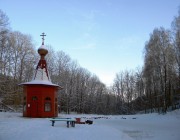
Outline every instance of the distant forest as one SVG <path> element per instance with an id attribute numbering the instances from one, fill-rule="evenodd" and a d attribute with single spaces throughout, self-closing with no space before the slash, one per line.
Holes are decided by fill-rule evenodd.
<path id="1" fill-rule="evenodd" d="M 153 112 L 155 111 L 160 113 L 179 108 L 180 104 L 180 8 L 178 14 L 179 15 L 173 18 L 171 29 L 166 29 L 162 27 L 155 28 L 150 35 L 149 40 L 146 41 L 143 54 L 144 62 L 143 66 L 132 70 L 124 70 L 117 73 L 112 86 L 108 87 L 100 81 L 98 77 L 86 69 L 82 67 L 67 54 L 62 51 L 55 52 L 50 45 L 47 45 L 49 52 L 46 58 L 49 72 L 52 82 L 61 86 L 64 89 L 59 91 L 58 96 L 58 102 L 61 112 L 71 113 L 69 112 L 101 114 L 133 114 L 139 112 Z M 22 108 L 22 87 L 17 85 L 20 83 L 30 81 L 31 81 L 34 71 L 39 59 L 39 56 L 32 39 L 31 35 L 24 34 L 19 31 L 12 31 L 9 24 L 9 17 L 0 9 L 0 102 L 12 106 L 17 110 Z M 118 66 L 118 62 L 115 62 Z"/>

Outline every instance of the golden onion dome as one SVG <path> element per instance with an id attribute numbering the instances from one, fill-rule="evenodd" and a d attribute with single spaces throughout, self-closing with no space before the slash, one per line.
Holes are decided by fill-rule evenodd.
<path id="1" fill-rule="evenodd" d="M 45 55 L 49 52 L 48 51 L 45 46 L 46 45 L 41 45 L 41 47 L 39 47 L 38 51 L 39 55 L 43 56 L 47 56 Z"/>

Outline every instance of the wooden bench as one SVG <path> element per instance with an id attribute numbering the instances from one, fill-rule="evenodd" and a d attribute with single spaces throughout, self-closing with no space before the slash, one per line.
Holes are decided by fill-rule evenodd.
<path id="1" fill-rule="evenodd" d="M 52 122 L 52 126 L 54 126 L 55 121 L 66 121 L 67 123 L 67 124 L 68 129 L 70 124 L 72 127 L 75 127 L 75 121 L 77 120 L 70 118 L 51 118 L 50 121 Z"/>

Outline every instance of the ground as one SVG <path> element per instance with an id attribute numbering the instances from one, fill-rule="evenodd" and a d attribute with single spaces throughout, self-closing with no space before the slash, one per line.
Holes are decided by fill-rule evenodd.
<path id="1" fill-rule="evenodd" d="M 84 124 L 76 124 L 75 128 L 71 127 L 67 128 L 65 122 L 56 122 L 54 127 L 52 127 L 49 118 L 26 118 L 22 117 L 22 113 L 18 113 L 0 112 L 0 140 L 61 140 L 120 140 L 180 140 L 180 110 L 176 110 L 165 115 L 160 115 L 155 113 L 151 114 L 127 115 L 115 115 L 117 116 L 111 115 L 106 116 L 102 115 L 89 115 L 83 114 L 79 115 L 75 114 L 67 115 L 63 114 L 59 114 L 59 117 L 79 117 L 85 120 L 89 119 L 94 121 L 92 125 Z"/>

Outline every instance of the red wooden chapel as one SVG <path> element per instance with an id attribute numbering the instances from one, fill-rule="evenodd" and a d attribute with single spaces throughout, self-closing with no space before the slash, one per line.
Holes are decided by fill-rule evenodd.
<path id="1" fill-rule="evenodd" d="M 57 117 L 58 115 L 58 111 L 57 94 L 59 89 L 61 89 L 62 88 L 58 85 L 52 83 L 50 79 L 50 77 L 48 73 L 47 64 L 45 58 L 45 57 L 48 52 L 44 44 L 44 36 L 46 36 L 43 32 L 42 35 L 42 45 L 39 47 L 38 52 L 40 56 L 40 59 L 37 65 L 34 76 L 32 81 L 20 84 L 21 85 L 23 85 L 23 96 L 24 94 L 23 101 L 23 116 L 26 117 Z"/>

